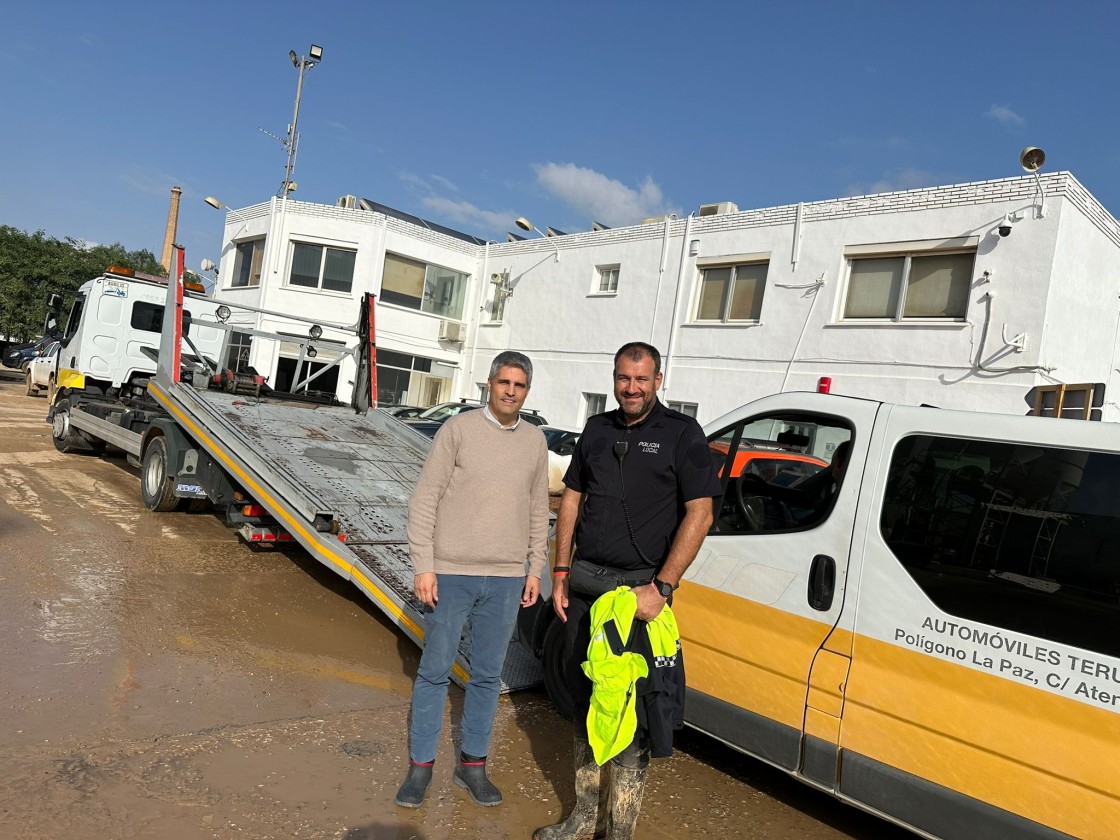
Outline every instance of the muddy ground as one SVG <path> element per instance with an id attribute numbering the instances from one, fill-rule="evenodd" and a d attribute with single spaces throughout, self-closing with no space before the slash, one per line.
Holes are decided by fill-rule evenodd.
<path id="1" fill-rule="evenodd" d="M 572 804 L 569 729 L 539 689 L 502 698 L 491 757 L 491 775 L 507 796 L 502 808 L 480 809 L 450 782 L 454 747 L 444 738 L 429 802 L 417 812 L 397 808 L 392 801 L 405 766 L 407 702 L 419 652 L 359 592 L 296 549 L 250 550 L 214 513 L 151 513 L 140 505 L 137 474 L 122 458 L 58 454 L 50 440 L 45 397 L 29 397 L 11 376 L 0 379 L 0 794 L 0 838 L 331 838 L 389 840 L 460 838 L 528 838 L 533 828 L 556 821 Z M 673 758 L 655 763 L 638 838 L 907 838 L 912 837 L 694 733 L 685 732 Z M 463 696 L 452 686 L 450 721 Z"/>

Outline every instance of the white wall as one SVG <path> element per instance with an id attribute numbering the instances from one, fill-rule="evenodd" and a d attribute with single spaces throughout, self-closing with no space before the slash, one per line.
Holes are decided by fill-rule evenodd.
<path id="1" fill-rule="evenodd" d="M 324 323 L 356 325 L 363 293 L 380 294 L 385 251 L 458 271 L 471 277 L 464 314 L 470 316 L 470 301 L 475 300 L 475 273 L 480 249 L 476 245 L 425 230 L 379 213 L 292 201 L 273 200 L 267 204 L 228 214 L 217 298 L 244 303 L 277 313 L 289 313 Z M 441 317 L 389 304 L 378 304 L 375 317 L 379 348 L 427 357 L 456 370 L 461 369 L 462 345 L 438 340 Z M 288 285 L 292 254 L 292 240 L 356 250 L 353 289 L 348 293 L 315 290 Z M 229 289 L 236 258 L 233 243 L 267 235 L 260 289 Z M 256 341 L 252 363 L 266 377 L 274 372 L 279 350 L 277 343 Z M 309 325 L 264 315 L 257 317 L 257 329 L 305 335 Z M 347 361 L 340 372 L 338 398 L 348 400 L 355 366 Z M 344 338 L 346 334 L 325 328 L 325 338 Z"/>
<path id="2" fill-rule="evenodd" d="M 473 397 L 495 353 L 512 348 L 529 354 L 536 367 L 529 403 L 555 424 L 576 425 L 582 420 L 583 392 L 610 394 L 612 353 L 627 340 L 651 341 L 666 356 L 666 399 L 698 403 L 702 423 L 754 398 L 782 390 L 812 390 L 821 375 L 833 378 L 833 392 L 896 402 L 1023 414 L 1032 388 L 1052 382 L 1109 381 L 1113 376 L 1120 267 L 1120 226 L 1068 172 L 1043 175 L 1048 214 L 1037 219 L 1037 188 L 1033 178 L 1015 178 L 809 203 L 801 208 L 800 238 L 795 251 L 796 205 L 479 247 L 382 214 L 291 202 L 282 219 L 276 214 L 273 239 L 308 238 L 358 249 L 354 295 L 338 297 L 283 288 L 289 250 L 269 256 L 271 273 L 263 306 L 339 321 L 356 318 L 358 292 L 379 289 L 386 250 L 473 276 L 464 310 L 468 339 L 463 345 L 438 341 L 439 317 L 388 305 L 377 308 L 378 347 L 439 360 L 456 369 L 453 397 Z M 891 324 L 843 323 L 840 317 L 848 268 L 845 247 L 971 237 L 977 242 L 972 290 L 965 321 Z M 695 239 L 699 258 L 765 252 L 771 257 L 759 324 L 691 324 L 700 270 L 687 250 Z M 501 323 L 489 323 L 490 274 L 508 272 L 513 291 Z M 621 265 L 617 294 L 597 294 L 598 265 Z M 226 236 L 269 223 L 259 218 L 234 223 L 231 212 Z M 1018 216 L 1010 237 L 999 237 L 995 230 L 1006 213 Z M 1019 353 L 1002 340 L 1026 333 L 1025 348 Z M 232 275 L 232 255 L 223 252 L 223 276 Z"/>

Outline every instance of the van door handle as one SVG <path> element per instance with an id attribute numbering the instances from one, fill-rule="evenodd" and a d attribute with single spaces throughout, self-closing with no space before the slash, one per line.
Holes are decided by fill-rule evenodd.
<path id="1" fill-rule="evenodd" d="M 821 554 L 814 557 L 811 566 L 808 579 L 808 603 L 814 609 L 820 611 L 826 611 L 831 608 L 835 588 L 836 564 L 834 559 L 826 555 Z"/>

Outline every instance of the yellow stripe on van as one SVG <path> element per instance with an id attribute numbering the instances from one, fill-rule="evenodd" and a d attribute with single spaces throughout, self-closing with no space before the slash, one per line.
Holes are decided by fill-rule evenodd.
<path id="1" fill-rule="evenodd" d="M 870 638 L 857 635 L 841 729 L 841 747 L 1081 838 L 1113 838 L 1120 808 L 1120 714 L 987 673 Z"/>
<path id="2" fill-rule="evenodd" d="M 1080 838 L 1115 838 L 1120 807 L 1120 714 L 990 673 L 864 636 L 834 630 L 821 660 L 818 654 L 811 691 L 805 666 L 829 629 L 823 623 L 685 581 L 673 606 L 681 631 L 691 688 L 905 772 Z M 843 697 L 830 686 L 842 676 L 849 649 L 851 656 Z"/>
<path id="3" fill-rule="evenodd" d="M 809 664 L 829 629 L 827 625 L 685 580 L 672 606 L 682 635 L 689 687 L 738 707 L 750 710 L 800 731 L 803 723 Z"/>

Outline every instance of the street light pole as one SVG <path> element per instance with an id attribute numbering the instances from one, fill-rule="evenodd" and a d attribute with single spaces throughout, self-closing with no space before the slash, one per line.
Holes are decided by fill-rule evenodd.
<path id="1" fill-rule="evenodd" d="M 322 60 L 322 47 L 312 44 L 309 51 L 309 56 L 298 57 L 294 50 L 289 51 L 289 56 L 293 64 L 299 71 L 292 123 L 289 125 L 286 139 L 284 144 L 288 151 L 285 177 L 278 195 L 283 198 L 296 189 L 296 184 L 292 180 L 299 140 L 298 127 L 298 119 L 305 72 Z"/>

